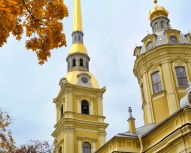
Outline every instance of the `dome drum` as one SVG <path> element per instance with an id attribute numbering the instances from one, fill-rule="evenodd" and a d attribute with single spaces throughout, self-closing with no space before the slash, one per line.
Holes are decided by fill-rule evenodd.
<path id="1" fill-rule="evenodd" d="M 73 54 L 67 57 L 68 69 L 68 71 L 77 71 L 75 70 L 80 71 L 89 71 L 89 63 L 90 59 L 88 55 L 86 55 L 79 53 L 75 53 L 77 54 Z"/>

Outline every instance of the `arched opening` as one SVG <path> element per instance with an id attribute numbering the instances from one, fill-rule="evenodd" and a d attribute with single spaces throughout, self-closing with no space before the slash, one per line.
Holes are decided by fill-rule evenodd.
<path id="1" fill-rule="evenodd" d="M 60 145 L 59 150 L 59 151 L 57 152 L 62 153 L 62 145 L 61 147 Z"/>
<path id="2" fill-rule="evenodd" d="M 89 65 L 87 60 L 86 62 L 86 67 L 88 71 L 89 69 Z"/>
<path id="3" fill-rule="evenodd" d="M 68 72 L 70 68 L 70 62 L 68 62 Z"/>
<path id="4" fill-rule="evenodd" d="M 147 50 L 151 50 L 153 47 L 153 42 L 151 41 L 149 41 L 146 46 Z"/>
<path id="5" fill-rule="evenodd" d="M 76 65 L 76 59 L 73 59 L 72 62 L 72 66 L 75 67 Z"/>
<path id="6" fill-rule="evenodd" d="M 170 43 L 175 44 L 179 41 L 178 40 L 177 37 L 173 35 L 174 36 L 171 36 L 169 37 Z"/>
<path id="7" fill-rule="evenodd" d="M 80 66 L 84 66 L 83 59 L 81 57 L 80 62 Z"/>
<path id="8" fill-rule="evenodd" d="M 179 66 L 175 68 L 176 72 L 177 79 L 178 85 L 179 87 L 183 87 L 187 88 L 189 86 L 188 83 L 188 82 L 185 69 L 183 66 Z"/>
<path id="9" fill-rule="evenodd" d="M 83 100 L 81 103 L 81 112 L 82 114 L 86 114 L 89 115 L 89 102 L 87 100 Z"/>
<path id="10" fill-rule="evenodd" d="M 91 153 L 91 146 L 88 142 L 84 142 L 83 145 L 83 153 Z"/>
<path id="11" fill-rule="evenodd" d="M 64 115 L 64 110 L 63 103 L 60 108 L 60 113 L 61 119 Z"/>
<path id="12" fill-rule="evenodd" d="M 162 29 L 164 28 L 164 21 L 160 21 L 161 30 Z"/>
<path id="13" fill-rule="evenodd" d="M 159 71 L 152 73 L 151 76 L 153 91 L 153 93 L 156 94 L 162 91 L 162 84 Z"/>

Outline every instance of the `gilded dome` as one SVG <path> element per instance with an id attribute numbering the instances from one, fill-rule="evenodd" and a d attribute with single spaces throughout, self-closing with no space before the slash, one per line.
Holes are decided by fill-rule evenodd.
<path id="1" fill-rule="evenodd" d="M 162 6 L 160 6 L 156 3 L 155 7 L 154 8 L 150 10 L 149 14 L 149 18 L 151 21 L 158 17 L 162 17 L 160 16 L 164 17 L 168 17 L 169 12 Z"/>
<path id="2" fill-rule="evenodd" d="M 69 71 L 66 78 L 69 83 L 76 85 L 84 86 L 87 87 L 96 88 L 98 89 L 99 87 L 98 82 L 93 74 L 89 72 L 77 71 L 71 71 L 70 73 Z M 87 77 L 88 81 L 85 83 L 81 83 L 81 78 L 85 77 L 83 76 Z"/>

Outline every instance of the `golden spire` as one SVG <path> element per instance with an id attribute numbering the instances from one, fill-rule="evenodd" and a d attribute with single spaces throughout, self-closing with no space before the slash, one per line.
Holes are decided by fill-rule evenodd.
<path id="1" fill-rule="evenodd" d="M 69 51 L 69 55 L 77 53 L 86 54 L 87 56 L 87 50 L 84 44 L 83 43 L 83 36 L 82 23 L 81 6 L 80 0 L 74 0 L 74 9 L 73 26 L 73 30 L 72 37 L 73 37 L 72 41 L 72 45 L 70 50 Z"/>
<path id="2" fill-rule="evenodd" d="M 82 20 L 81 9 L 81 5 L 80 0 L 74 0 L 74 18 L 73 29 L 74 33 L 76 31 L 81 31 L 82 33 Z"/>

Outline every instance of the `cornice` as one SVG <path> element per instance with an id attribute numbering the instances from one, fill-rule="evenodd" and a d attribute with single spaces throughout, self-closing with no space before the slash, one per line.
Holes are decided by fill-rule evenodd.
<path id="1" fill-rule="evenodd" d="M 75 119 L 69 118 L 63 118 L 60 122 L 55 125 L 55 129 L 56 128 L 54 132 L 52 134 L 53 137 L 57 135 L 62 132 L 74 132 L 75 130 L 75 126 L 78 125 L 83 126 L 83 125 L 87 126 L 87 125 L 94 128 L 102 128 L 106 129 L 108 126 L 108 124 L 106 123 L 99 122 L 95 121 L 97 122 L 91 121 L 87 121 Z"/>
<path id="2" fill-rule="evenodd" d="M 60 97 L 61 97 L 63 93 L 68 93 L 76 91 L 79 91 L 77 92 L 82 91 L 82 92 L 84 91 L 93 92 L 97 94 L 102 97 L 102 96 L 106 91 L 106 87 L 101 88 L 99 89 L 87 87 L 80 86 L 71 84 L 66 80 L 65 80 L 61 86 L 61 89 L 57 97 L 55 99 L 54 97 L 53 103 L 56 103 Z"/>
<path id="3" fill-rule="evenodd" d="M 154 66 L 158 66 L 165 63 L 175 62 L 177 60 L 181 60 L 185 62 L 191 62 L 191 45 L 187 45 L 186 43 L 186 46 L 182 47 L 182 45 L 171 45 L 167 44 L 169 45 L 162 45 L 155 48 L 139 56 L 136 60 L 134 66 L 134 72 L 135 76 L 139 76 L 150 69 L 150 68 Z M 180 51 L 181 49 L 181 53 Z"/>

